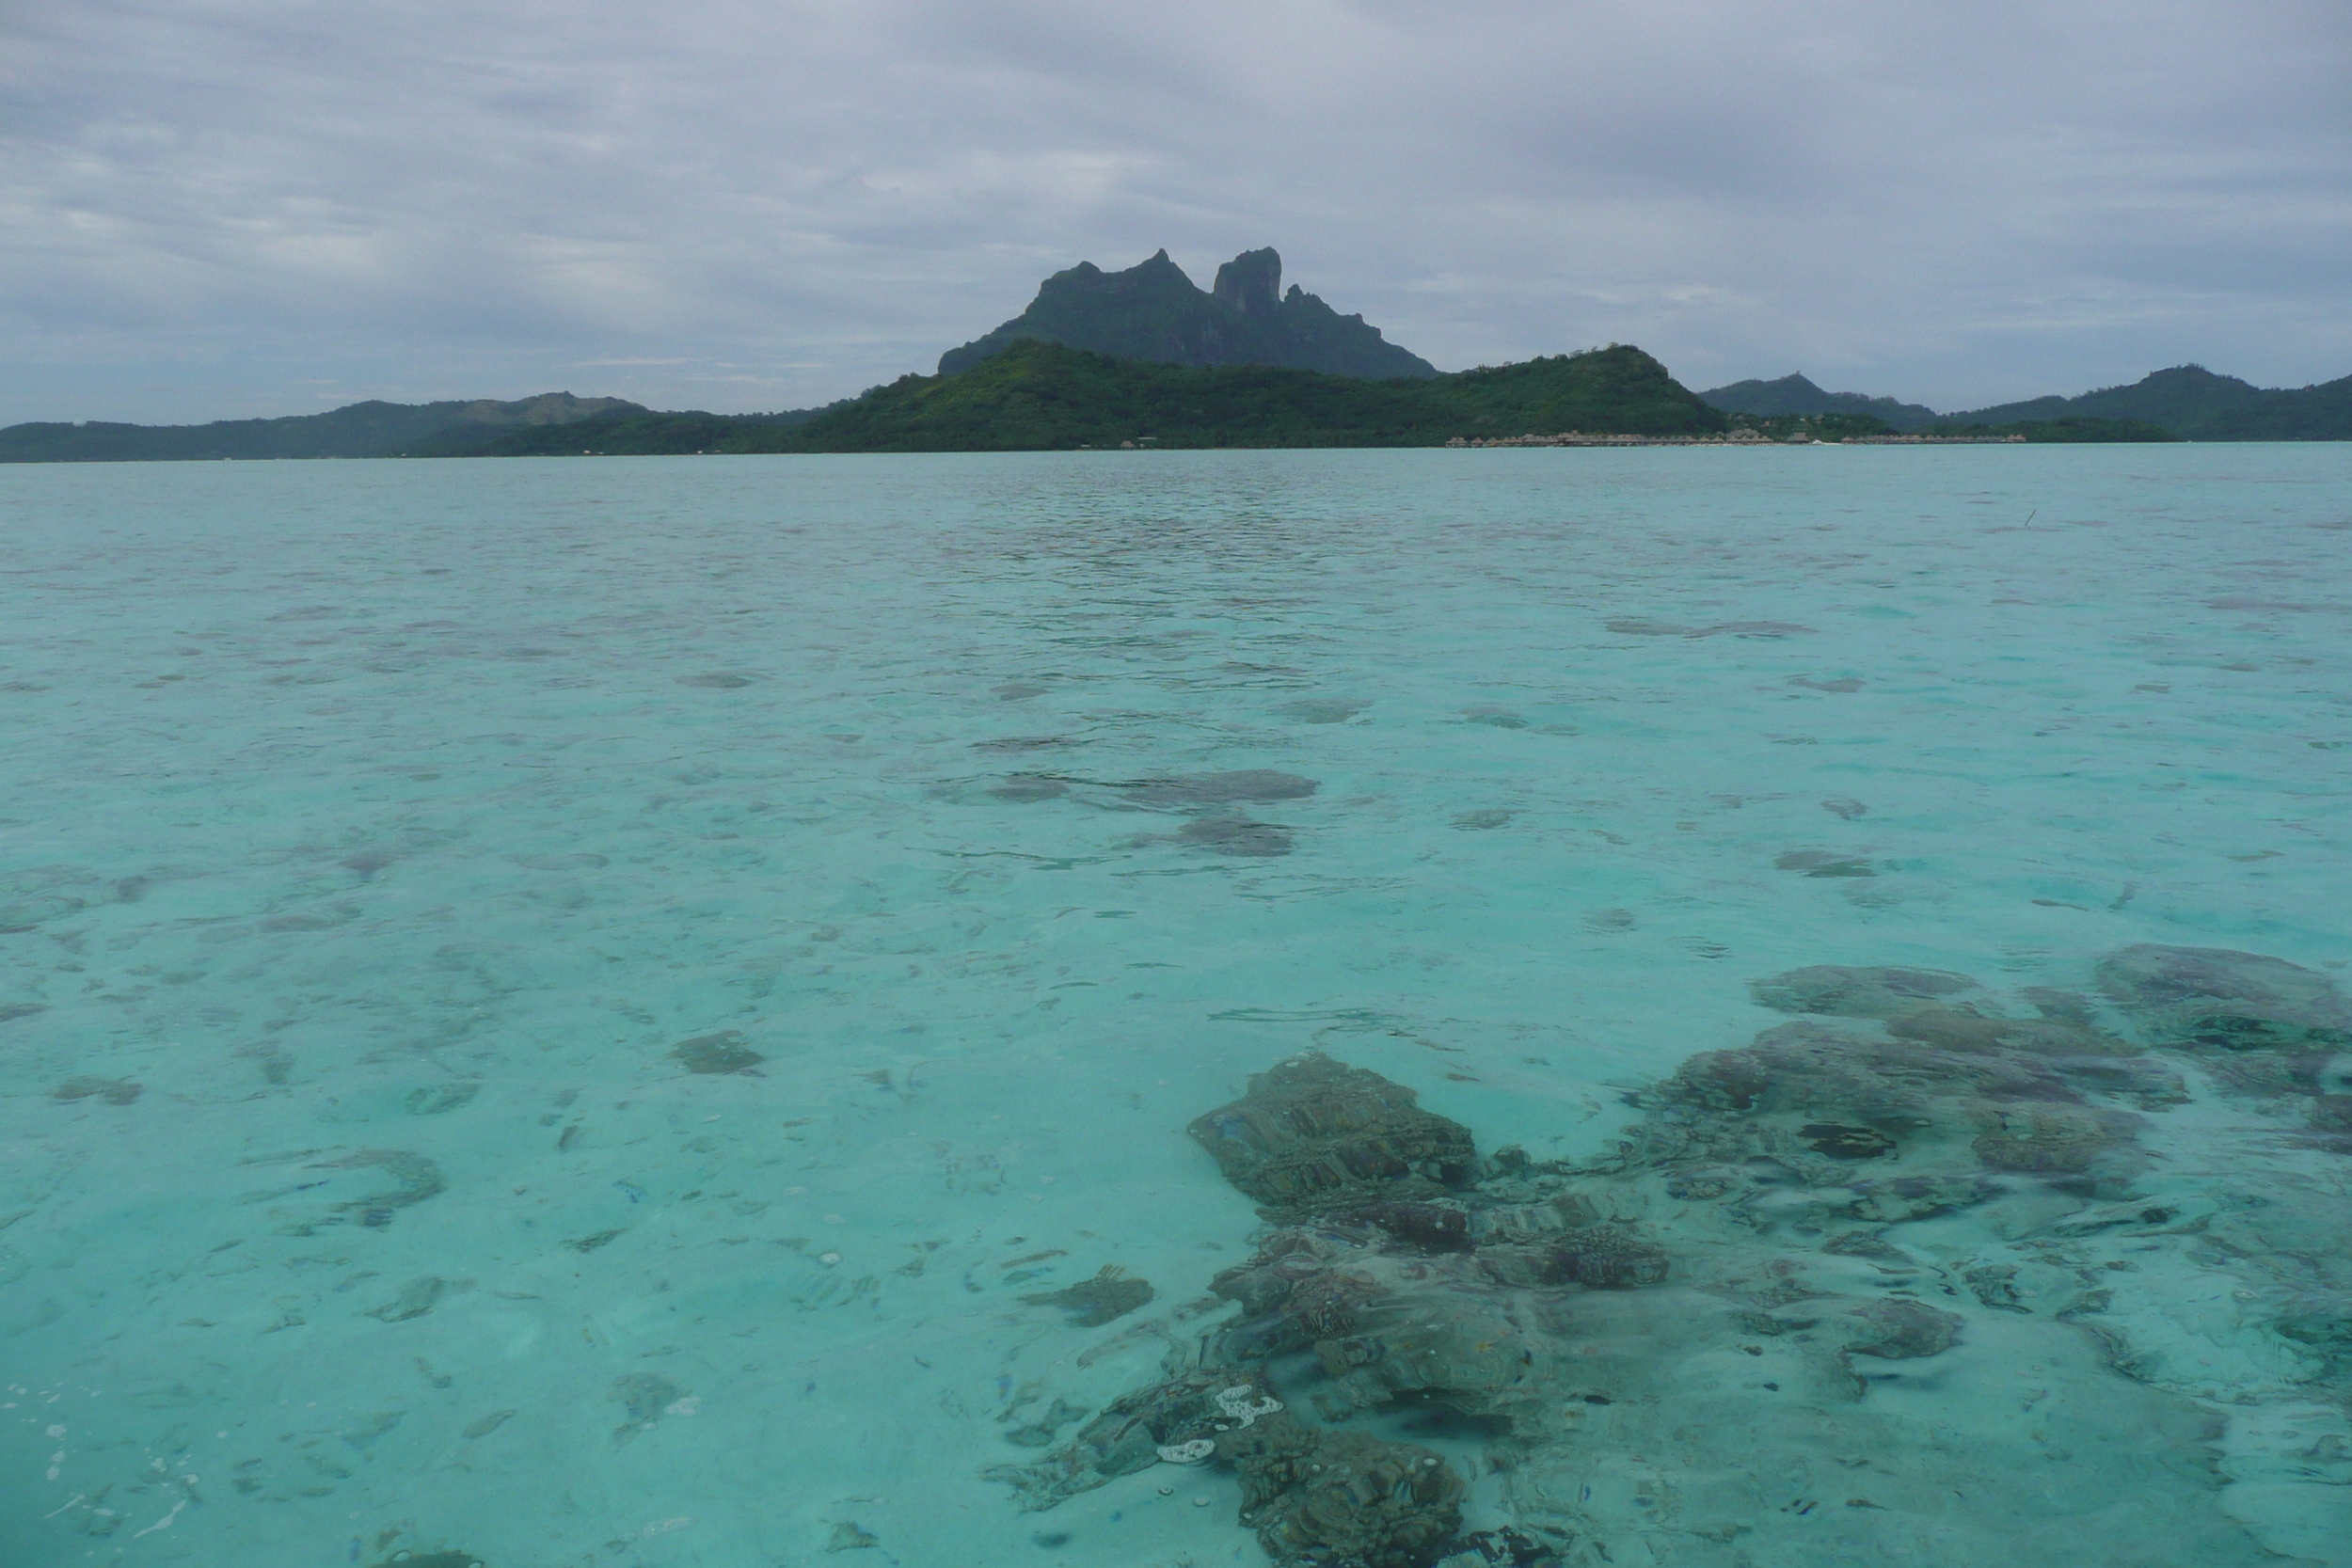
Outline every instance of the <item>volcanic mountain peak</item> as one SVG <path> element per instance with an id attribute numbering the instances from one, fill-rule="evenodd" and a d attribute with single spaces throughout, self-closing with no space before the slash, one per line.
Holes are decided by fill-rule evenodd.
<path id="1" fill-rule="evenodd" d="M 1391 342 L 1359 315 L 1341 316 L 1321 299 L 1295 286 L 1282 293 L 1279 253 L 1268 247 L 1243 253 L 1218 268 L 1212 290 L 1203 292 L 1163 249 L 1129 269 L 1108 273 L 1087 261 L 1048 277 L 1026 310 L 985 336 L 942 355 L 940 372 L 958 374 L 1023 339 L 1045 341 L 1118 357 L 1201 367 L 1231 364 L 1267 365 L 1376 379 L 1432 376 L 1438 372 L 1427 361 Z"/>

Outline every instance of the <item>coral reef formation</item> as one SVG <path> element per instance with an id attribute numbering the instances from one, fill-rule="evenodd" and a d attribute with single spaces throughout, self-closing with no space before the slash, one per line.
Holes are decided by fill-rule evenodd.
<path id="1" fill-rule="evenodd" d="M 1267 1222 L 1252 1255 L 1210 1283 L 1231 1308 L 1161 1383 L 1121 1397 L 1036 1464 L 995 1471 L 1035 1510 L 1160 1465 L 1230 1466 L 1241 1484 L 1244 1519 L 1280 1568 L 1464 1568 L 1660 1560 L 1708 1568 L 1851 1560 L 1990 1561 L 2062 1568 L 2094 1539 L 2113 1561 L 2323 1561 L 2328 1528 L 2297 1498 L 2344 1464 L 2344 1433 L 2266 1454 L 2262 1433 L 2338 1427 L 2352 1386 L 2352 1215 L 2341 1165 L 2307 1164 L 2352 1142 L 2345 1005 L 2325 975 L 2252 954 L 2137 946 L 2100 964 L 2094 996 L 2042 987 L 2006 995 L 1943 970 L 1813 966 L 1754 983 L 1757 1003 L 1789 1017 L 1740 1049 L 1701 1052 L 1631 1101 L 1639 1116 L 1602 1159 L 1545 1164 L 1509 1147 L 1481 1159 L 1470 1132 L 1385 1077 L 1312 1053 L 1280 1063 L 1188 1130 Z M 2182 1300 L 2234 1300 L 2275 1351 L 2263 1366 L 2178 1314 Z M 1402 1439 L 1433 1411 L 1479 1437 L 1476 1461 Z M 2228 1182 L 2201 1169 L 2198 1127 L 2222 1127 L 2241 1155 Z M 2244 1161 L 2249 1129 L 2269 1128 L 2271 1164 Z M 2294 1418 L 2267 1428 L 2242 1414 L 2277 1405 Z M 2065 1529 L 2018 1533 L 2023 1518 L 2065 1522 Z"/>
<path id="2" fill-rule="evenodd" d="M 113 1080 L 92 1075 L 81 1075 L 68 1079 L 53 1091 L 53 1098 L 61 1101 L 98 1098 L 112 1105 L 122 1106 L 134 1103 L 143 1091 L 144 1085 L 128 1079 Z"/>
<path id="3" fill-rule="evenodd" d="M 739 1030 L 726 1030 L 680 1041 L 666 1053 L 692 1074 L 751 1073 L 767 1058 L 751 1048 L 747 1037 Z"/>
<path id="4" fill-rule="evenodd" d="M 2352 1047 L 2352 1010 L 2326 976 L 2274 958 L 2229 950 L 2141 945 L 2124 950 L 2099 965 L 2098 982 L 2154 1040 L 2178 1047 L 2223 1051 L 2334 1052 Z"/>
<path id="5" fill-rule="evenodd" d="M 1057 1307 L 1063 1310 L 1068 1322 L 1076 1326 L 1101 1326 L 1146 1305 L 1153 1298 L 1153 1288 L 1144 1279 L 1127 1277 L 1116 1265 L 1106 1265 L 1093 1277 L 1058 1291 L 1026 1294 L 1021 1298 L 1025 1305 Z"/>
<path id="6" fill-rule="evenodd" d="M 1246 1098 L 1195 1119 L 1189 1132 L 1215 1157 L 1230 1182 L 1259 1202 L 1269 1218 L 1316 1213 L 1375 1196 L 1436 1194 L 1464 1181 L 1476 1154 L 1470 1133 L 1457 1123 L 1419 1109 L 1413 1092 L 1371 1072 L 1347 1067 L 1320 1054 L 1306 1054 L 1252 1079 Z"/>

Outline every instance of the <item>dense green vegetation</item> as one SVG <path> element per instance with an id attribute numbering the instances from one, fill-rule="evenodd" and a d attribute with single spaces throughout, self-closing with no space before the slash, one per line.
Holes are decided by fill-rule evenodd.
<path id="1" fill-rule="evenodd" d="M 625 410 L 559 425 L 489 432 L 469 428 L 443 429 L 395 455 L 421 457 L 554 455 L 672 455 L 711 452 L 769 452 L 799 450 L 790 433 L 820 417 L 824 410 L 802 410 L 775 414 L 717 415 L 701 411 L 660 412 L 630 405 Z"/>
<path id="2" fill-rule="evenodd" d="M 1786 441 L 1802 436 L 1820 441 L 1836 441 L 1851 436 L 1883 436 L 1896 433 L 1895 427 L 1873 415 L 1850 413 L 1774 416 L 1734 412 L 1728 420 L 1734 429 L 1754 429 L 1772 439 Z"/>
<path id="3" fill-rule="evenodd" d="M 909 375 L 795 424 L 763 417 L 629 411 L 560 426 L 457 435 L 417 448 L 417 455 L 529 455 L 1023 451 L 1117 448 L 1128 442 L 1166 449 L 1438 446 L 1452 438 L 1564 433 L 1687 435 L 1752 427 L 1778 441 L 1804 435 L 1820 441 L 1889 433 L 1891 426 L 1872 415 L 1850 413 L 1775 417 L 1723 414 L 1676 383 L 1660 362 L 1635 347 L 1620 346 L 1421 379 L 1376 381 L 1261 366 L 1197 368 L 1108 357 L 1035 340 L 1022 340 L 961 374 Z M 2169 438 L 2152 426 L 2074 419 L 2014 427 L 2030 440 L 2158 440 Z M 2011 434 L 2011 428 L 1938 429 L 1940 434 Z"/>
<path id="4" fill-rule="evenodd" d="M 263 459 L 389 456 L 402 454 L 417 443 L 448 431 L 480 437 L 503 430 L 549 426 L 607 413 L 644 412 L 637 404 L 612 398 L 580 399 L 566 392 L 502 403 L 485 400 L 404 404 L 369 401 L 316 415 L 220 421 L 193 426 L 145 426 L 100 421 L 29 423 L 0 429 L 0 461 L 18 462 Z"/>
<path id="5" fill-rule="evenodd" d="M 0 462 L 312 457 L 643 454 L 1072 450 L 1080 447 L 1254 448 L 1438 446 L 1448 440 L 1565 432 L 1686 436 L 1749 427 L 1779 441 L 1802 435 L 1824 441 L 1918 427 L 1860 410 L 1727 414 L 1680 387 L 1652 356 L 1627 345 L 1429 377 L 1379 380 L 1260 365 L 1191 366 L 1113 357 L 1033 339 L 1021 339 L 959 374 L 910 375 L 824 409 L 746 415 L 652 411 L 631 403 L 555 393 L 512 403 L 359 404 L 324 415 L 179 427 L 41 423 L 0 429 Z M 2180 440 L 2181 425 L 2114 411 L 2138 400 L 2192 427 L 2201 440 L 2352 437 L 2352 378 L 2295 393 L 2270 393 L 2191 368 L 2077 400 L 2049 399 L 1936 420 L 1926 434 L 2020 436 L 2034 443 Z M 2227 407 L 2189 417 L 2215 382 Z"/>
<path id="6" fill-rule="evenodd" d="M 1751 379 L 1703 391 L 1698 395 L 1711 405 L 1730 412 L 1770 417 L 1836 415 L 1865 417 L 1898 431 L 1919 430 L 1940 418 L 1928 406 L 1851 392 L 1827 392 L 1800 373 L 1771 380 Z"/>
<path id="7" fill-rule="evenodd" d="M 2022 435 L 2028 443 L 2134 443 L 2176 441 L 2183 438 L 2159 426 L 2143 420 L 2106 419 L 2075 416 L 2048 420 L 2017 420 L 2003 424 L 1943 421 L 1928 428 L 1926 434 L 1951 436 L 2000 436 Z"/>
<path id="8" fill-rule="evenodd" d="M 1772 416 L 1845 412 L 1878 416 L 1899 430 L 1943 434 L 2023 434 L 2032 441 L 2266 440 L 2352 439 L 2352 377 L 2297 389 L 2265 389 L 2190 365 L 2153 372 L 2138 382 L 2071 397 L 2051 396 L 1942 416 L 1921 405 L 1854 393 L 1827 393 L 1802 375 L 1740 382 L 1700 393 L 1708 403 L 1729 411 Z"/>
<path id="9" fill-rule="evenodd" d="M 2048 397 L 1957 414 L 1949 418 L 1973 423 L 2064 422 L 2084 418 L 2119 421 L 2143 421 L 2177 437 L 2198 440 L 2302 440 L 2352 438 L 2352 376 L 2297 389 L 2262 389 L 2235 377 L 2218 375 L 2194 364 L 2155 372 L 2136 384 L 2095 390 L 2074 398 Z"/>
<path id="10" fill-rule="evenodd" d="M 795 427 L 701 414 L 618 416 L 547 430 L 504 432 L 437 451 L 489 455 L 579 452 L 1027 451 L 1149 444 L 1163 448 L 1434 446 L 1452 437 L 1568 431 L 1687 435 L 1726 429 L 1730 421 L 1676 383 L 1658 361 L 1634 347 L 1615 347 L 1424 379 L 1379 381 L 1260 366 L 1188 367 L 1115 358 L 1025 339 L 961 374 L 903 377 Z"/>
<path id="11" fill-rule="evenodd" d="M 1280 288 L 1281 260 L 1271 247 L 1244 253 L 1219 268 L 1212 291 L 1200 290 L 1164 250 L 1130 269 L 1106 273 L 1088 261 L 1047 277 L 1025 312 L 982 337 L 941 356 L 940 372 L 961 374 L 1022 340 L 1045 341 L 1116 357 L 1203 367 L 1248 364 L 1308 370 L 1375 379 L 1435 376 L 1435 367 L 1385 338 L 1359 315 L 1342 316 L 1318 297 L 1293 286 L 1285 296 Z"/>

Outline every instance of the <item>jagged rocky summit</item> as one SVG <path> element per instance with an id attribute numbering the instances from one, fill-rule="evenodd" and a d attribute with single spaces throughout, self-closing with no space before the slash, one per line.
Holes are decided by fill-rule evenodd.
<path id="1" fill-rule="evenodd" d="M 1041 340 L 1120 358 L 1158 361 L 1190 366 L 1264 365 L 1376 379 L 1434 377 L 1438 372 L 1427 361 L 1385 339 L 1359 314 L 1342 315 L 1295 284 L 1283 293 L 1279 254 L 1270 247 L 1242 253 L 1219 268 L 1211 290 L 1203 292 L 1163 249 L 1132 268 L 1110 273 L 1086 261 L 1046 278 L 1025 311 L 984 336 L 941 356 L 940 373 L 959 374 L 1022 340 Z"/>

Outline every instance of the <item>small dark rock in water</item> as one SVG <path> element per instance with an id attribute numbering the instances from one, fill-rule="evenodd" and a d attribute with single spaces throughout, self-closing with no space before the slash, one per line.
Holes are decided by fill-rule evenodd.
<path id="1" fill-rule="evenodd" d="M 1941 999 L 1977 989 L 1970 977 L 1949 972 L 1887 967 L 1812 966 L 1751 983 L 1751 993 L 1759 1005 L 1786 1012 L 1880 1020 L 1894 1036 L 1948 1052 L 1979 1054 L 2021 1050 L 2065 1062 L 2067 1071 L 2099 1080 L 2100 1086 L 2143 1098 L 2166 1093 L 2160 1078 L 2104 1059 L 2135 1055 L 2139 1048 L 2098 1028 L 2083 998 L 2041 987 L 2026 993 L 2042 1016 L 2024 1020 L 1979 1010 L 1979 1001 L 1947 1004 Z"/>
<path id="2" fill-rule="evenodd" d="M 748 1039 L 740 1031 L 727 1030 L 710 1035 L 690 1038 L 674 1047 L 667 1054 L 684 1065 L 688 1071 L 698 1074 L 726 1074 L 751 1071 L 767 1058 L 749 1048 Z"/>
<path id="3" fill-rule="evenodd" d="M 1328 1563 L 1360 1564 L 1364 1568 L 1423 1568 L 1459 1531 L 1465 1483 L 1435 1450 L 1361 1433 L 1311 1428 L 1281 1411 L 1216 1438 L 1217 1457 L 1233 1464 L 1243 1491 L 1242 1520 L 1255 1529 L 1268 1556 L 1282 1568 Z"/>
<path id="4" fill-rule="evenodd" d="M 2337 1052 L 2352 1046 L 2352 1010 L 2328 976 L 2272 957 L 2234 951 L 2140 944 L 2104 959 L 2096 971 L 2100 987 L 2137 1021 L 2154 1042 L 2223 1051 Z"/>
<path id="5" fill-rule="evenodd" d="M 665 1378 L 654 1373 L 634 1373 L 614 1380 L 609 1398 L 622 1405 L 628 1420 L 621 1429 L 622 1433 L 654 1422 L 683 1396 L 684 1391 Z"/>
<path id="6" fill-rule="evenodd" d="M 1068 737 L 1057 736 L 1010 736 L 973 743 L 972 750 L 997 752 L 1021 752 L 1062 748 L 1073 744 Z"/>
<path id="7" fill-rule="evenodd" d="M 1822 808 L 1844 820 L 1852 820 L 1867 814 L 1868 807 L 1861 801 L 1848 798 L 1832 798 L 1821 801 Z"/>
<path id="8" fill-rule="evenodd" d="M 1598 1226 L 1569 1230 L 1549 1247 L 1536 1281 L 1545 1284 L 1577 1284 L 1595 1289 L 1616 1289 L 1661 1284 L 1667 1278 L 1670 1265 L 1666 1254 L 1613 1227 Z"/>
<path id="9" fill-rule="evenodd" d="M 1470 1216 L 1464 1209 L 1445 1204 L 1426 1202 L 1394 1201 L 1373 1204 L 1349 1216 L 1374 1224 L 1390 1235 L 1421 1249 L 1433 1252 L 1465 1251 L 1470 1249 Z"/>
<path id="10" fill-rule="evenodd" d="M 2061 1147 L 2077 1147 L 2086 1136 L 2105 1148 L 2127 1145 L 2134 1118 L 2121 1113 L 2092 1113 L 2049 1060 L 2023 1053 L 1962 1053 L 1842 1031 L 1826 1024 L 1801 1022 L 1766 1032 L 1744 1049 L 1695 1053 L 1651 1093 L 1650 1102 L 1692 1116 L 1692 1127 L 1710 1148 L 1762 1152 L 1760 1118 L 1801 1117 L 1804 1126 L 1915 1129 L 1922 1138 L 1979 1140 L 1969 1166 L 1980 1162 L 2003 1169 L 2050 1168 Z M 2060 1111 L 2081 1111 L 2087 1119 L 2079 1123 L 2058 1117 Z"/>
<path id="11" fill-rule="evenodd" d="M 1522 729 L 1527 727 L 1529 721 L 1517 713 L 1494 705 L 1479 705 L 1463 710 L 1465 718 L 1470 722 L 1503 729 Z"/>
<path id="12" fill-rule="evenodd" d="M 876 1537 L 866 1531 L 853 1521 L 835 1522 L 825 1551 L 830 1554 L 848 1550 L 878 1548 L 880 1544 Z"/>
<path id="13" fill-rule="evenodd" d="M 1679 636 L 1695 640 L 1721 635 L 1753 638 L 1777 639 L 1785 636 L 1812 633 L 1815 629 L 1799 624 L 1772 621 L 1721 623 L 1701 626 L 1691 626 L 1646 619 L 1617 619 L 1605 623 L 1607 629 L 1620 634 L 1652 636 Z"/>
<path id="14" fill-rule="evenodd" d="M 1802 1139 L 1817 1152 L 1833 1159 L 1856 1160 L 1878 1158 L 1892 1152 L 1897 1146 L 1894 1139 L 1873 1129 L 1835 1123 L 1808 1123 L 1801 1129 Z"/>
<path id="15" fill-rule="evenodd" d="M 1237 857 L 1272 858 L 1291 854 L 1294 843 L 1290 832 L 1279 826 L 1238 817 L 1208 817 L 1188 823 L 1174 835 L 1180 843 L 1214 853 Z"/>
<path id="16" fill-rule="evenodd" d="M 1228 804 L 1244 801 L 1263 801 L 1304 798 L 1315 794 L 1319 781 L 1269 769 L 1250 769 L 1149 780 L 1125 786 L 1127 797 L 1137 804 L 1155 807 Z"/>
<path id="17" fill-rule="evenodd" d="M 1861 1258 L 1900 1265 L 1917 1266 L 1917 1260 L 1883 1239 L 1880 1233 L 1865 1230 L 1844 1232 L 1824 1243 L 1821 1250 L 1832 1255 Z"/>
<path id="18" fill-rule="evenodd" d="M 389 1323 L 405 1322 L 429 1314 L 450 1289 L 451 1282 L 437 1276 L 426 1276 L 409 1281 L 391 1301 L 369 1311 L 365 1315 Z"/>
<path id="19" fill-rule="evenodd" d="M 2021 1174 L 2065 1175 L 2082 1173 L 2102 1156 L 2126 1148 L 2133 1142 L 2138 1123 L 2131 1114 L 2081 1106 L 2038 1104 L 2003 1106 L 1998 1112 L 1996 1125 L 1975 1139 L 1972 1148 L 1989 1168 Z"/>
<path id="20" fill-rule="evenodd" d="M 2019 994 L 2037 1008 L 2042 1017 L 2051 1021 L 2094 1026 L 2096 1020 L 2090 999 L 2083 994 L 2056 988 L 2036 986 L 2023 988 Z"/>
<path id="21" fill-rule="evenodd" d="M 2058 1064 L 2072 1083 L 2099 1093 L 2131 1101 L 2144 1110 L 2162 1111 L 2191 1101 L 2185 1078 L 2156 1063 L 2133 1059 L 2080 1056 L 2062 1060 Z"/>
<path id="22" fill-rule="evenodd" d="M 1775 867 L 1787 871 L 1797 871 L 1813 878 L 1867 878 L 1877 876 L 1867 861 L 1819 850 L 1800 850 L 1784 853 L 1775 860 Z"/>
<path id="23" fill-rule="evenodd" d="M 1775 639 L 1792 635 L 1813 634 L 1816 629 L 1800 624 L 1772 621 L 1719 623 L 1705 629 L 1703 635 L 1730 635 L 1745 638 Z"/>
<path id="24" fill-rule="evenodd" d="M 1313 724 L 1328 724 L 1347 721 L 1371 705 L 1365 702 L 1341 699 L 1306 699 L 1284 705 L 1275 710 L 1279 715 L 1298 722 Z"/>
<path id="25" fill-rule="evenodd" d="M 1069 793 L 1068 784 L 1046 776 L 1028 774 L 1014 774 L 985 791 L 991 798 L 1011 803 L 1031 803 L 1063 797 Z"/>
<path id="26" fill-rule="evenodd" d="M 1073 1325 L 1089 1327 L 1104 1325 L 1149 1303 L 1153 1297 L 1153 1288 L 1144 1279 L 1125 1277 L 1121 1269 L 1106 1264 L 1095 1277 L 1056 1291 L 1026 1294 L 1022 1299 L 1025 1305 L 1058 1307 Z"/>
<path id="27" fill-rule="evenodd" d="M 1795 970 L 1750 984 L 1751 992 L 1757 1004 L 1782 1012 L 1884 1019 L 1908 1011 L 1941 997 L 1974 989 L 1977 983 L 1966 975 L 1949 972 L 1904 968 L 1820 965 Z"/>
<path id="28" fill-rule="evenodd" d="M 2019 1019 L 1981 1014 L 1969 1009 L 1932 1004 L 1886 1016 L 1888 1031 L 1899 1037 L 1915 1040 L 1956 1052 L 1983 1052 L 2003 1049 L 2028 1051 L 2053 1056 L 2083 1058 L 2134 1055 L 2138 1048 L 2092 1025 L 2047 1018 Z"/>
<path id="29" fill-rule="evenodd" d="M 1851 1316 L 1862 1332 L 1845 1347 L 1849 1354 L 1889 1359 L 1913 1359 L 1939 1354 L 1955 1343 L 1964 1320 L 1956 1314 L 1942 1311 L 1916 1301 L 1893 1299 L 1867 1303 L 1852 1309 Z"/>
<path id="30" fill-rule="evenodd" d="M 716 689 L 737 689 L 755 684 L 758 677 L 739 673 L 722 672 L 675 677 L 675 684 L 687 687 Z"/>
<path id="31" fill-rule="evenodd" d="M 2014 1264 L 1991 1264 L 1968 1270 L 1963 1276 L 1963 1280 L 1980 1304 L 1993 1309 L 2030 1315 L 2031 1309 L 2021 1298 L 2017 1281 L 2018 1266 Z"/>
<path id="32" fill-rule="evenodd" d="M 94 1076 L 76 1076 L 68 1080 L 53 1091 L 53 1098 L 62 1101 L 71 1101 L 93 1097 L 102 1099 L 111 1105 L 126 1106 L 136 1101 L 143 1091 L 143 1084 L 129 1080 L 110 1080 Z"/>
<path id="33" fill-rule="evenodd" d="M 1460 814 L 1452 818 L 1452 827 L 1464 830 L 1487 830 L 1504 827 L 1518 815 L 1515 810 L 1492 808 Z"/>
<path id="34" fill-rule="evenodd" d="M 1197 1118 L 1187 1130 L 1216 1160 L 1228 1180 L 1245 1194 L 1272 1209 L 1309 1213 L 1353 1206 L 1371 1196 L 1400 1198 L 1462 1185 L 1477 1160 L 1470 1132 L 1456 1122 L 1419 1108 L 1414 1092 L 1366 1069 L 1351 1068 L 1320 1053 L 1309 1053 L 1251 1078 L 1244 1099 Z"/>
<path id="35" fill-rule="evenodd" d="M 361 1149 L 332 1159 L 316 1162 L 303 1168 L 310 1170 L 381 1170 L 393 1185 L 388 1190 L 331 1205 L 329 1219 L 299 1221 L 281 1233 L 309 1236 L 322 1224 L 353 1223 L 368 1228 L 385 1228 L 403 1209 L 423 1202 L 446 1190 L 446 1180 L 438 1165 L 427 1157 L 408 1151 L 390 1149 Z"/>
<path id="36" fill-rule="evenodd" d="M 1475 1531 L 1461 1537 L 1454 1545 L 1459 1550 L 1444 1560 L 1441 1568 L 1549 1568 L 1562 1560 L 1555 1550 L 1515 1528 L 1506 1527 L 1499 1529 Z M 1612 1402 L 1602 1395 L 1585 1395 L 1587 1404 L 1605 1405 Z"/>
<path id="37" fill-rule="evenodd" d="M 1087 1408 L 1057 1398 L 1047 1412 L 1032 1422 L 1008 1432 L 1007 1440 L 1018 1446 L 1033 1448 L 1050 1447 L 1060 1429 L 1087 1414 Z"/>
<path id="38" fill-rule="evenodd" d="M 1231 1431 L 1246 1410 L 1248 1420 L 1261 1420 L 1267 1410 L 1279 1410 L 1257 1371 L 1228 1367 L 1197 1371 L 1125 1395 L 1110 1403 L 1070 1442 L 1032 1465 L 996 1467 L 989 1476 L 1015 1486 L 1025 1511 L 1041 1511 L 1122 1476 L 1134 1474 L 1162 1462 L 1162 1449 L 1188 1449 L 1195 1461 L 1209 1455 L 1220 1432 Z"/>
<path id="39" fill-rule="evenodd" d="M 2310 1297 L 2294 1304 L 2294 1309 L 2272 1324 L 2282 1337 L 2303 1346 L 2333 1357 L 2352 1358 L 2352 1299 L 2338 1297 Z"/>
<path id="40" fill-rule="evenodd" d="M 479 1091 L 480 1084 L 469 1080 L 419 1087 L 405 1098 L 404 1103 L 409 1114 L 421 1116 L 447 1114 L 469 1103 Z"/>
<path id="41" fill-rule="evenodd" d="M 546 871 L 567 871 L 603 868 L 610 863 L 608 857 L 592 852 L 576 852 L 567 854 L 516 854 L 507 857 L 512 862 L 528 869 Z"/>

